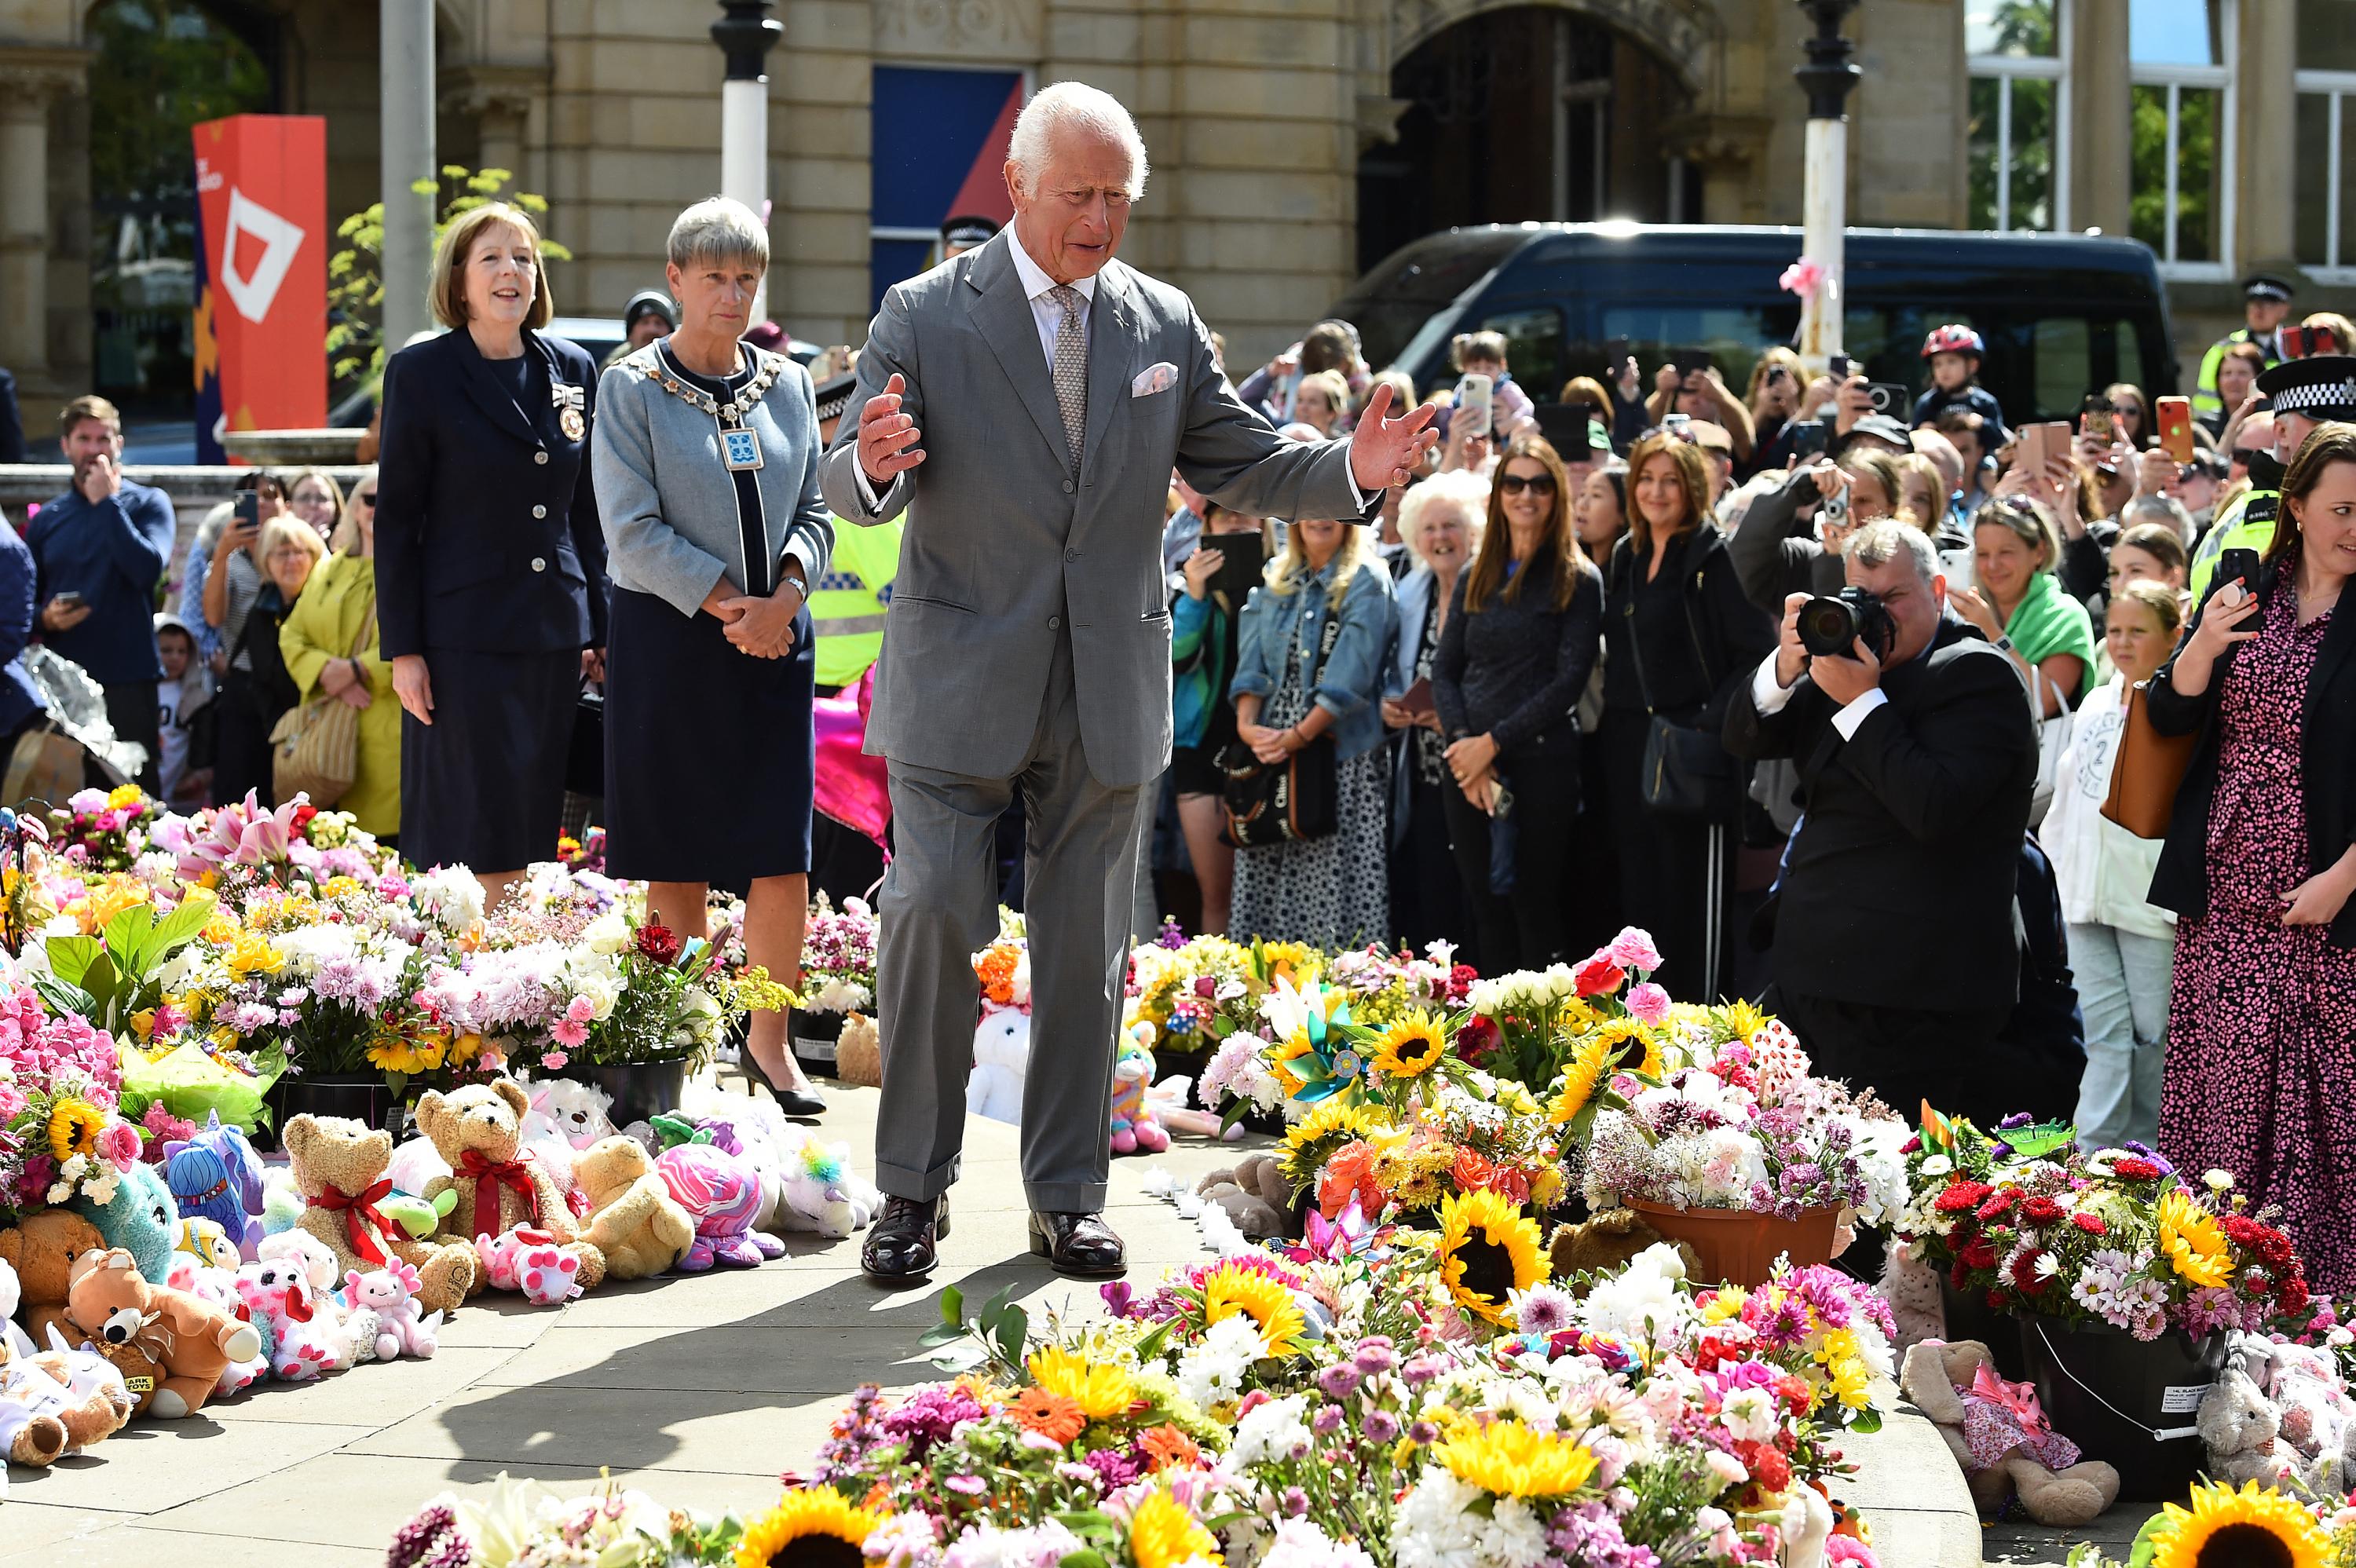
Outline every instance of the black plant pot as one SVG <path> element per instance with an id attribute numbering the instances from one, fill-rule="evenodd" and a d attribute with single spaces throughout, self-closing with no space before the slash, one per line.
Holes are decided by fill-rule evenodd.
<path id="1" fill-rule="evenodd" d="M 2110 1462 L 2121 1475 L 2123 1499 L 2143 1501 L 2174 1500 L 2185 1497 L 2206 1461 L 2205 1445 L 2194 1428 L 2200 1399 L 2222 1372 L 2228 1348 L 2228 1337 L 2214 1333 L 2196 1342 L 2176 1329 L 2147 1343 L 2105 1324 L 2074 1327 L 2046 1317 L 2019 1318 L 2019 1341 L 2049 1424 L 2079 1445 L 2086 1458 Z"/>
<path id="2" fill-rule="evenodd" d="M 2029 1375 L 2021 1344 L 2019 1319 L 1989 1307 L 1983 1293 L 1968 1290 L 1959 1291 L 1943 1278 L 1940 1285 L 1945 1327 L 1944 1339 L 1950 1343 L 1972 1339 L 1987 1346 L 1999 1376 L 2011 1382 L 2027 1381 Z"/>
<path id="3" fill-rule="evenodd" d="M 271 1148 L 279 1147 L 286 1120 L 297 1115 L 353 1119 L 372 1128 L 383 1127 L 398 1141 L 402 1133 L 406 1114 L 403 1096 L 396 1093 L 380 1075 L 359 1076 L 305 1075 L 283 1074 L 263 1095 L 270 1113 L 268 1126 L 257 1132 L 257 1142 Z"/>
<path id="4" fill-rule="evenodd" d="M 788 1039 L 793 1054 L 806 1072 L 837 1077 L 837 1046 L 848 1015 L 837 1012 L 814 1012 L 796 1009 L 788 1014 Z"/>
<path id="5" fill-rule="evenodd" d="M 569 1064 L 561 1076 L 598 1088 L 613 1097 L 608 1117 L 619 1128 L 679 1109 L 688 1070 L 688 1058 L 680 1057 L 623 1065 Z"/>

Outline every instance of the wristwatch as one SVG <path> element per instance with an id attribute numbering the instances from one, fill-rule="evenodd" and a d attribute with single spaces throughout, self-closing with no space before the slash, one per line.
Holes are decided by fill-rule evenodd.
<path id="1" fill-rule="evenodd" d="M 1995 641 L 1993 645 L 1997 651 L 2009 654 L 2015 651 L 2015 645 L 2008 635 L 1999 635 Z"/>
<path id="2" fill-rule="evenodd" d="M 796 588 L 801 601 L 806 603 L 810 596 L 810 591 L 808 580 L 798 571 L 786 573 L 781 580 L 781 585 L 790 584 Z"/>

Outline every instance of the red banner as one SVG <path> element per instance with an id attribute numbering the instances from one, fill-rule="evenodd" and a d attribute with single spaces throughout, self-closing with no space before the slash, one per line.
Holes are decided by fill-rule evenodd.
<path id="1" fill-rule="evenodd" d="M 198 462 L 227 462 L 219 440 L 226 431 L 318 428 L 327 412 L 327 296 L 326 126 L 321 117 L 245 114 L 193 126 L 199 215 L 194 328 Z"/>

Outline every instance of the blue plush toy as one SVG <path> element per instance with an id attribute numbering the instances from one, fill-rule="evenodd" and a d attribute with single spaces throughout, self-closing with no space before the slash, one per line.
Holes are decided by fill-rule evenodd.
<path id="1" fill-rule="evenodd" d="M 164 1165 L 166 1181 L 183 1219 L 209 1219 L 221 1225 L 246 1261 L 253 1260 L 265 1231 L 261 1219 L 263 1204 L 262 1162 L 239 1127 L 222 1125 L 216 1111 L 206 1126 L 188 1139 L 167 1142 Z"/>
<path id="2" fill-rule="evenodd" d="M 166 1179 L 150 1165 L 139 1162 L 121 1175 L 112 1201 L 102 1207 L 78 1194 L 68 1206 L 94 1223 L 108 1247 L 129 1250 L 142 1276 L 158 1285 L 167 1279 L 180 1217 Z"/>

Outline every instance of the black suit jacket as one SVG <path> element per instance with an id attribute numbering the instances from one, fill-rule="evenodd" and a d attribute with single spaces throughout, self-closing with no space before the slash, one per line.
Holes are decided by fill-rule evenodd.
<path id="1" fill-rule="evenodd" d="M 2346 853 L 2356 837 L 2356 607 L 2343 599 L 2325 630 L 2303 697 L 2300 736 L 2300 769 L 2309 875 L 2322 871 Z M 2175 656 L 2155 675 L 2146 694 L 2152 727 L 2162 734 L 2199 733 L 2200 739 L 2178 794 L 2149 897 L 2152 902 L 2195 919 L 2209 913 L 2209 818 L 2220 772 L 2219 699 L 2241 645 L 2222 654 L 2201 696 L 2178 696 L 2171 682 Z M 2276 593 L 2294 592 L 2287 567 L 2270 562 L 2262 569 L 2256 591 L 2266 614 Z M 2351 899 L 2330 924 L 2329 939 L 2335 947 L 2356 948 L 2356 899 Z M 2209 605 L 2205 602 L 2183 634 L 2188 641 Z"/>
<path id="2" fill-rule="evenodd" d="M 376 539 L 379 620 L 384 657 L 420 654 L 435 647 L 487 652 L 544 653 L 604 645 L 608 591 L 605 542 L 586 463 L 598 372 L 587 354 L 569 341 L 526 330 L 525 349 L 544 360 L 549 386 L 580 389 L 584 419 L 579 439 L 568 437 L 553 397 L 522 409 L 462 327 L 399 351 L 386 362 Z"/>
<path id="3" fill-rule="evenodd" d="M 1804 676 L 1777 714 L 1762 716 L 1747 681 L 1729 710 L 1724 741 L 1738 757 L 1793 759 L 1803 781 L 1805 816 L 1791 848 L 1775 918 L 1774 976 L 1788 990 L 1865 1005 L 1919 1009 L 1997 1008 L 2017 999 L 2020 956 L 2015 901 L 2018 867 L 2038 766 L 2038 742 L 2022 680 L 2009 662 L 1967 625 L 1944 620 L 1927 655 L 1882 674 L 1886 701 L 1845 741 L 1832 724 L 1839 707 Z"/>

